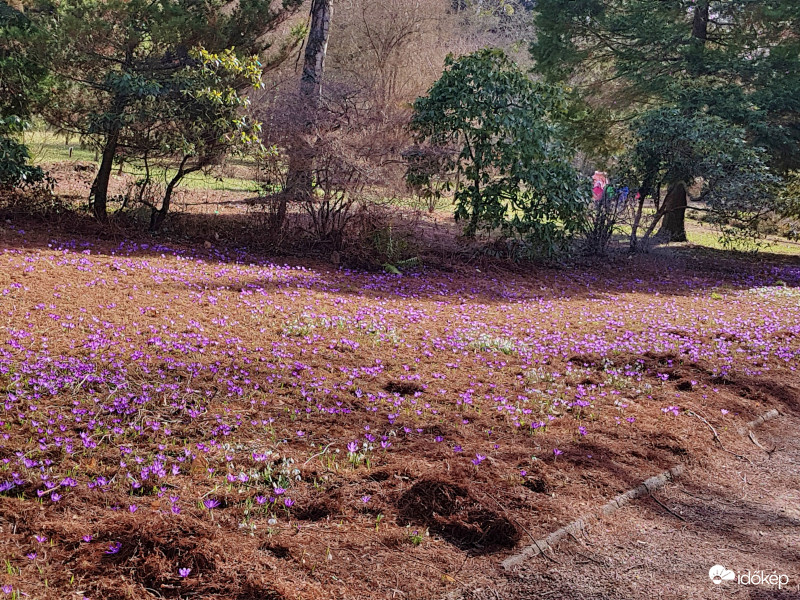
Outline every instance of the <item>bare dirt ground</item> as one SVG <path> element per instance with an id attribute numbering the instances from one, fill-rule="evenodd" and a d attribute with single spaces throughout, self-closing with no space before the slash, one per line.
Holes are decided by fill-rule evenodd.
<path id="1" fill-rule="evenodd" d="M 0 552 L 6 562 L 0 589 L 34 598 L 430 599 L 435 598 L 646 598 L 791 597 L 797 594 L 797 427 L 800 416 L 800 262 L 796 256 L 733 257 L 726 253 L 684 251 L 522 270 L 464 264 L 394 275 L 333 268 L 330 264 L 265 258 L 223 246 L 183 245 L 147 236 L 98 238 L 47 229 L 42 224 L 9 222 L 0 231 Z M 687 466 L 684 478 L 650 498 L 637 501 L 589 530 L 585 539 L 568 541 L 550 559 L 536 558 L 511 575 L 499 569 L 502 559 L 678 462 Z M 707 570 L 716 562 L 739 573 L 755 569 L 789 575 L 785 588 L 710 583 Z M 736 430 L 770 408 L 785 415 L 755 432 L 762 449 Z M 724 452 L 712 439 L 711 426 L 731 453 Z"/>
<path id="2" fill-rule="evenodd" d="M 745 460 L 725 453 L 709 440 L 708 451 L 694 457 L 684 475 L 661 491 L 626 506 L 612 516 L 587 528 L 584 535 L 562 543 L 556 551 L 531 559 L 509 574 L 497 569 L 486 580 L 450 597 L 469 599 L 528 599 L 621 600 L 644 598 L 700 600 L 728 598 L 785 600 L 800 598 L 800 439 L 796 434 L 800 421 L 796 416 L 785 415 L 753 432 L 762 450 L 747 438 L 727 437 L 725 448 L 742 454 Z M 720 564 L 736 573 L 736 579 L 715 585 L 709 578 L 710 567 Z M 786 584 L 748 582 L 747 574 L 785 575 Z"/>

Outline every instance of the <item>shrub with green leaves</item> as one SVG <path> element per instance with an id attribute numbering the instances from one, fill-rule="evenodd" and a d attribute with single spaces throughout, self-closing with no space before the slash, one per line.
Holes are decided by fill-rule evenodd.
<path id="1" fill-rule="evenodd" d="M 411 128 L 420 144 L 452 150 L 439 155 L 454 184 L 457 220 L 466 222 L 465 235 L 474 237 L 478 231 L 499 232 L 504 236 L 524 239 L 532 253 L 551 255 L 564 248 L 571 236 L 583 227 L 585 210 L 590 196 L 588 182 L 583 182 L 570 163 L 571 153 L 562 141 L 558 119 L 566 113 L 566 103 L 557 88 L 533 81 L 499 49 L 484 49 L 459 58 L 448 56 L 443 74 L 426 95 L 415 102 Z M 420 177 L 420 170 L 413 171 L 415 186 L 434 184 Z M 442 169 L 428 169 L 440 178 Z"/>
<path id="2" fill-rule="evenodd" d="M 8 188 L 21 187 L 42 182 L 44 178 L 44 173 L 41 168 L 29 165 L 30 156 L 27 147 L 15 140 L 11 135 L 22 130 L 24 122 L 17 117 L 10 117 L 4 118 L 0 117 L 0 188 Z"/>
<path id="3" fill-rule="evenodd" d="M 229 105 L 230 95 L 250 85 L 245 72 L 237 82 L 226 77 L 236 59 L 248 70 L 247 57 L 258 56 L 264 60 L 269 47 L 269 61 L 277 64 L 288 56 L 294 46 L 302 39 L 302 31 L 294 28 L 289 34 L 275 30 L 300 7 L 300 0 L 241 0 L 232 3 L 221 0 L 196 1 L 192 0 L 35 0 L 42 5 L 32 18 L 40 31 L 38 43 L 42 58 L 51 65 L 51 95 L 41 112 L 48 123 L 78 135 L 97 149 L 102 159 L 90 194 L 92 210 L 100 220 L 106 217 L 112 164 L 123 156 L 133 161 L 164 154 L 170 144 L 174 154 L 173 167 L 178 169 L 186 155 L 199 156 L 188 148 L 214 129 L 219 118 L 207 114 L 209 107 Z M 212 88 L 201 102 L 194 86 L 202 76 L 213 87 L 214 72 L 226 71 L 221 89 Z M 195 53 L 200 47 L 219 59 L 211 64 Z M 185 130 L 173 135 L 179 125 Z"/>
<path id="4" fill-rule="evenodd" d="M 151 208 L 150 230 L 155 231 L 161 228 L 169 210 L 173 192 L 186 175 L 203 169 L 216 163 L 229 152 L 261 147 L 259 139 L 261 124 L 243 114 L 243 109 L 250 103 L 244 87 L 261 88 L 261 63 L 255 56 L 239 58 L 230 48 L 214 54 L 202 48 L 195 48 L 188 52 L 192 61 L 144 97 L 131 101 L 130 111 L 135 118 L 120 135 L 122 146 L 121 153 L 134 159 L 141 157 L 145 168 L 145 176 L 139 183 L 140 189 L 146 189 L 153 177 L 153 167 L 171 175 L 166 180 L 164 192 L 160 198 L 146 198 L 140 194 L 140 201 Z M 176 166 L 174 171 L 167 168 Z"/>
<path id="5" fill-rule="evenodd" d="M 30 116 L 32 100 L 40 94 L 42 81 L 46 73 L 44 67 L 35 60 L 24 49 L 31 39 L 35 32 L 29 19 L 22 12 L 0 1 L 0 187 L 12 188 L 40 182 L 44 179 L 44 171 L 28 164 L 30 157 L 27 148 L 13 137 L 22 132 L 26 124 L 25 119 Z"/>

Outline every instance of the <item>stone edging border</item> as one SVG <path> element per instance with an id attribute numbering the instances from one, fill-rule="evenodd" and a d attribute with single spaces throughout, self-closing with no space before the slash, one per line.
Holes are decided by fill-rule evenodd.
<path id="1" fill-rule="evenodd" d="M 646 480 L 636 487 L 612 499 L 596 511 L 578 519 L 552 533 L 545 538 L 538 540 L 534 540 L 534 544 L 524 548 L 518 553 L 506 558 L 501 564 L 505 570 L 509 570 L 521 564 L 527 559 L 543 554 L 547 549 L 551 549 L 569 535 L 575 535 L 583 531 L 589 523 L 610 515 L 632 501 L 662 488 L 683 474 L 685 467 L 681 464 L 677 464 L 667 471 Z M 772 419 L 779 417 L 780 413 L 776 410 L 772 409 L 738 429 L 739 435 L 745 435 L 751 430 Z"/>
<path id="2" fill-rule="evenodd" d="M 520 564 L 529 558 L 542 554 L 548 549 L 552 548 L 564 538 L 569 535 L 575 535 L 581 532 L 591 521 L 598 520 L 615 512 L 631 501 L 653 492 L 664 487 L 667 483 L 680 476 L 684 470 L 683 465 L 679 464 L 666 471 L 646 480 L 637 487 L 633 488 L 609 501 L 597 511 L 576 520 L 552 533 L 544 539 L 536 540 L 533 545 L 525 547 L 522 551 L 506 559 L 501 563 L 504 569 L 508 570 Z"/>

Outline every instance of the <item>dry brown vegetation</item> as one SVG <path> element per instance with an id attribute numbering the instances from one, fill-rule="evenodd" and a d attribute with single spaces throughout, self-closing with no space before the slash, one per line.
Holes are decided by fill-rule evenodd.
<path id="1" fill-rule="evenodd" d="M 450 272 L 423 270 L 399 276 L 333 269 L 328 263 L 272 261 L 219 246 L 164 244 L 124 234 L 112 241 L 47 231 L 36 223 L 4 223 L 0 281 L 3 347 L 0 362 L 3 397 L 0 481 L 15 484 L 0 495 L 1 552 L 9 564 L 0 581 L 37 599 L 85 595 L 91 598 L 428 598 L 502 577 L 497 566 L 503 557 L 677 462 L 712 470 L 721 453 L 699 413 L 718 430 L 727 448 L 738 448 L 737 427 L 770 408 L 796 414 L 800 270 L 795 257 L 744 261 L 676 253 L 663 260 L 655 255 L 515 273 L 490 265 L 453 265 Z"/>

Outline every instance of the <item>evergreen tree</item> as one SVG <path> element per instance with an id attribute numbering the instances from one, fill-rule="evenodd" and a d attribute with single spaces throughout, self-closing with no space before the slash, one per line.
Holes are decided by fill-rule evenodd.
<path id="1" fill-rule="evenodd" d="M 42 110 L 43 116 L 51 123 L 91 141 L 103 156 L 90 195 L 94 214 L 101 219 L 106 217 L 110 176 L 113 163 L 123 149 L 130 155 L 132 148 L 126 146 L 133 130 L 141 131 L 142 107 L 167 108 L 163 115 L 150 114 L 153 121 L 173 118 L 175 106 L 162 100 L 179 97 L 174 87 L 188 68 L 202 69 L 194 50 L 201 48 L 214 55 L 233 47 L 240 58 L 264 52 L 268 46 L 266 35 L 299 6 L 301 0 L 284 0 L 280 3 L 267 0 L 240 0 L 234 4 L 217 0 L 64 0 L 41 8 L 38 20 L 41 32 L 39 46 L 52 68 L 53 83 L 50 98 Z M 279 60 L 287 55 L 295 36 L 275 54 Z"/>
<path id="2" fill-rule="evenodd" d="M 540 0 L 537 4 L 537 39 L 529 46 L 537 71 L 549 81 L 570 82 L 586 108 L 582 126 L 589 122 L 608 123 L 659 107 L 677 107 L 681 116 L 691 120 L 700 116 L 719 117 L 730 125 L 743 128 L 750 146 L 766 148 L 769 167 L 782 175 L 800 167 L 800 4 L 799 0 L 750 0 L 746 2 L 707 0 Z M 669 182 L 664 228 L 672 239 L 684 239 L 683 215 L 686 205 L 685 182 Z"/>

